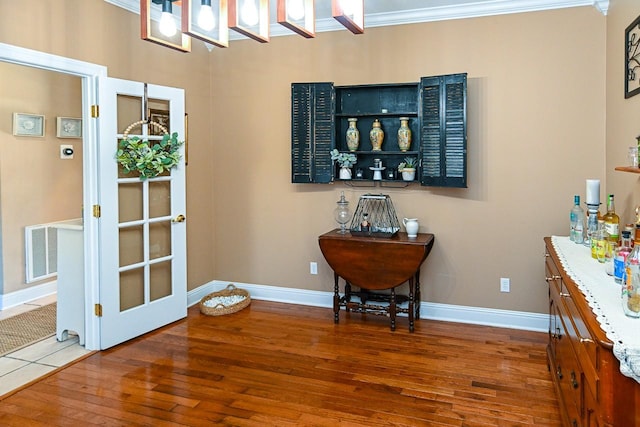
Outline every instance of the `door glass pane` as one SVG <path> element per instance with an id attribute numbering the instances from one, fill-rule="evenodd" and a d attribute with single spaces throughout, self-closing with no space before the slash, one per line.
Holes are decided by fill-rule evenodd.
<path id="1" fill-rule="evenodd" d="M 145 304 L 144 303 L 144 268 L 138 268 L 120 273 L 120 311 L 122 311 Z"/>
<path id="2" fill-rule="evenodd" d="M 119 222 L 121 223 L 138 220 L 141 220 L 143 216 L 143 185 L 141 181 L 140 183 L 122 184 L 119 185 L 118 199 L 119 207 Z"/>
<path id="3" fill-rule="evenodd" d="M 162 221 L 164 222 L 153 223 L 149 225 L 149 259 L 154 259 L 170 255 L 171 253 L 171 225 L 170 221 Z"/>
<path id="4" fill-rule="evenodd" d="M 149 214 L 150 218 L 168 216 L 171 214 L 170 207 L 171 209 L 170 200 L 170 182 L 166 181 L 156 181 L 154 182 L 149 182 Z"/>
<path id="5" fill-rule="evenodd" d="M 141 262 L 144 260 L 143 245 L 143 238 L 144 236 L 143 225 L 123 228 L 119 230 L 119 245 L 120 267 L 121 267 Z"/>
<path id="6" fill-rule="evenodd" d="M 133 96 L 118 94 L 117 97 L 117 133 L 124 133 L 127 127 L 133 123 L 142 120 L 142 98 Z M 140 133 L 140 127 L 133 130 L 132 133 Z"/>
<path id="7" fill-rule="evenodd" d="M 150 300 L 153 301 L 172 294 L 171 279 L 171 261 L 164 261 L 150 266 Z"/>

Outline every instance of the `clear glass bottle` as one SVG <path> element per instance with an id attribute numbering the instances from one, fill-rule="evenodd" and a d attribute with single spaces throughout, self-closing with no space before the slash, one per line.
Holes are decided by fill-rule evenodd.
<path id="1" fill-rule="evenodd" d="M 616 283 L 621 284 L 624 282 L 625 272 L 625 264 L 627 258 L 631 252 L 632 248 L 632 243 L 631 235 L 630 231 L 624 230 L 622 232 L 621 245 L 616 249 L 613 262 L 614 266 L 614 279 Z"/>
<path id="2" fill-rule="evenodd" d="M 625 282 L 622 287 L 621 297 L 624 314 L 630 317 L 636 318 L 640 317 L 640 224 L 637 224 L 634 241 L 634 247 L 627 258 L 625 265 L 625 273 L 626 275 Z"/>
<path id="3" fill-rule="evenodd" d="M 607 213 L 603 217 L 605 225 L 605 229 L 607 232 L 609 241 L 618 243 L 619 237 L 619 216 L 615 213 L 614 195 L 609 193 L 607 204 Z"/>
<path id="4" fill-rule="evenodd" d="M 584 237 L 584 221 L 585 217 L 583 209 L 580 206 L 580 196 L 575 194 L 574 199 L 574 205 L 570 213 L 570 240 L 576 243 L 582 244 Z"/>

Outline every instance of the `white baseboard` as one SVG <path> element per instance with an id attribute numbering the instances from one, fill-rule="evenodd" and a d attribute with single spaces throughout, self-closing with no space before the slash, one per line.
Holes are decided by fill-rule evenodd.
<path id="1" fill-rule="evenodd" d="M 543 332 L 548 332 L 549 315 L 545 314 L 476 307 L 453 305 L 427 302 L 421 301 L 421 318 L 433 320 L 473 324 Z M 191 306 L 198 303 L 202 298 L 210 293 L 223 289 L 230 283 L 249 292 L 252 299 L 329 308 L 333 307 L 333 292 L 317 291 L 233 282 L 227 282 L 215 280 L 188 292 L 188 305 Z"/>
<path id="2" fill-rule="evenodd" d="M 40 285 L 32 286 L 23 290 L 13 292 L 6 294 L 0 294 L 0 310 L 4 310 L 13 307 L 33 301 L 37 299 L 57 293 L 57 281 L 54 280 Z"/>
<path id="3" fill-rule="evenodd" d="M 421 318 L 433 320 L 473 324 L 534 331 L 546 332 L 548 328 L 549 316 L 545 314 L 485 308 L 434 303 L 421 301 Z M 333 292 L 319 291 L 233 282 L 227 282 L 215 280 L 188 292 L 188 305 L 191 306 L 198 303 L 202 298 L 210 293 L 223 289 L 230 283 L 248 291 L 253 299 L 319 307 L 333 308 Z M 0 311 L 56 293 L 57 287 L 56 281 L 47 283 L 7 294 L 0 295 Z"/>

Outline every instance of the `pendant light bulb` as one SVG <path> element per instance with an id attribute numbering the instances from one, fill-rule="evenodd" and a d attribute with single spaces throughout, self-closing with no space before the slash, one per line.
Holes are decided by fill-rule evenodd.
<path id="1" fill-rule="evenodd" d="M 159 24 L 159 29 L 162 34 L 168 37 L 171 37 L 175 35 L 177 31 L 176 24 L 173 18 L 172 13 L 172 4 L 170 0 L 164 0 L 162 7 L 162 12 Z"/>
<path id="2" fill-rule="evenodd" d="M 287 13 L 291 19 L 296 20 L 301 20 L 304 18 L 305 14 L 304 0 L 287 0 Z"/>
<path id="3" fill-rule="evenodd" d="M 349 16 L 353 16 L 355 12 L 353 2 L 353 0 L 340 0 L 340 5 L 344 14 L 345 15 Z"/>
<path id="4" fill-rule="evenodd" d="M 249 26 L 256 26 L 259 22 L 259 14 L 254 0 L 244 0 L 243 7 L 242 5 L 241 11 L 242 19 L 245 24 Z"/>
<path id="5" fill-rule="evenodd" d="M 210 31 L 214 29 L 216 24 L 215 19 L 211 5 L 206 5 L 202 4 L 198 17 L 198 26 L 206 31 Z"/>

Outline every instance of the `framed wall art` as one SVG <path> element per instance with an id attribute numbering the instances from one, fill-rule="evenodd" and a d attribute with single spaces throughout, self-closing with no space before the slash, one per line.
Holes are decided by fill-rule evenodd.
<path id="1" fill-rule="evenodd" d="M 57 138 L 82 138 L 82 118 L 57 117 Z"/>
<path id="2" fill-rule="evenodd" d="M 13 136 L 44 137 L 45 131 L 45 116 L 41 115 L 24 113 L 13 113 Z"/>
<path id="3" fill-rule="evenodd" d="M 640 15 L 625 30 L 625 98 L 629 98 L 639 93 L 640 93 Z"/>
<path id="4" fill-rule="evenodd" d="M 170 132 L 170 120 L 169 111 L 153 109 L 149 109 L 148 117 L 150 121 L 155 122 L 163 126 Z M 161 135 L 163 134 L 161 130 L 154 126 L 149 126 L 149 135 Z"/>

